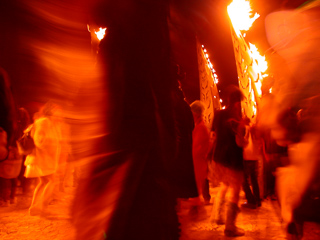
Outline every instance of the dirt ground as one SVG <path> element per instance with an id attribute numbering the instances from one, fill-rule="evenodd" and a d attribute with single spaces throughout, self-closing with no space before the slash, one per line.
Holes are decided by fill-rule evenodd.
<path id="1" fill-rule="evenodd" d="M 48 218 L 29 216 L 28 209 L 31 199 L 18 195 L 17 202 L 9 207 L 0 207 L 0 239 L 3 240 L 71 240 L 75 239 L 75 231 L 70 221 L 69 208 L 73 195 L 74 188 L 67 187 L 65 193 L 60 193 L 59 200 L 54 202 L 50 207 L 50 210 L 55 213 L 54 217 Z M 238 217 L 238 226 L 244 228 L 246 232 L 245 236 L 236 238 L 240 240 L 265 240 L 274 239 L 276 240 L 287 239 L 279 215 L 279 207 L 277 201 L 267 199 L 262 202 L 262 207 L 255 209 L 242 209 Z M 178 213 L 181 224 L 181 240 L 216 240 L 231 239 L 224 236 L 224 226 L 211 225 L 208 220 L 212 209 L 212 205 L 206 205 L 197 218 L 191 218 L 189 214 L 189 201 L 182 199 Z M 320 225 L 313 223 L 306 223 L 304 229 L 305 235 L 303 240 L 316 240 L 320 239 Z M 213 197 L 217 189 L 211 189 L 211 194 Z M 240 201 L 244 201 L 243 194 Z"/>

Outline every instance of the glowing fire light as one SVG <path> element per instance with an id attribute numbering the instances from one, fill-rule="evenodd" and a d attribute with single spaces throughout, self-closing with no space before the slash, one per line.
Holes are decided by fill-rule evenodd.
<path id="1" fill-rule="evenodd" d="M 215 69 L 213 68 L 213 64 L 211 62 L 209 58 L 209 56 L 206 49 L 205 50 L 204 45 L 200 45 L 202 46 L 202 51 L 203 49 L 204 56 L 207 61 L 207 64 L 211 71 L 213 76 L 214 83 L 217 84 L 218 84 L 219 80 L 218 79 L 218 75 L 216 73 Z"/>
<path id="2" fill-rule="evenodd" d="M 97 37 L 99 40 L 100 41 L 103 39 L 106 33 L 106 29 L 108 28 L 101 28 L 100 26 L 99 31 L 95 31 L 95 33 Z"/>
<path id="3" fill-rule="evenodd" d="M 258 63 L 254 65 L 258 66 L 258 69 L 254 69 L 257 71 L 255 72 L 260 72 L 264 73 L 268 68 L 268 64 L 265 59 L 265 56 L 261 56 L 259 52 L 258 51 L 257 47 L 253 44 L 249 43 L 250 49 L 251 54 L 250 54 L 253 59 L 255 59 L 256 63 Z"/>
<path id="4" fill-rule="evenodd" d="M 100 41 L 105 37 L 106 31 L 107 28 L 103 28 L 101 27 L 100 26 L 99 31 L 94 30 L 94 32 L 98 40 Z M 89 32 L 91 32 L 89 24 L 87 24 L 87 28 Z"/>
<path id="5" fill-rule="evenodd" d="M 261 90 L 262 82 L 263 78 L 267 76 L 266 72 L 268 68 L 268 65 L 266 61 L 265 56 L 261 56 L 257 48 L 254 44 L 249 43 L 249 47 L 244 39 L 245 33 L 240 31 L 247 31 L 251 27 L 253 23 L 259 16 L 257 13 L 253 14 L 251 9 L 249 0 L 233 0 L 233 2 L 229 5 L 227 9 L 233 28 L 238 38 L 239 45 L 245 47 L 242 49 L 246 49 L 247 53 L 250 57 L 252 61 L 252 70 L 250 70 L 250 75 L 248 88 L 246 88 L 249 94 L 252 110 L 253 115 L 256 115 L 257 111 L 257 98 L 261 97 Z M 246 65 L 237 70 L 242 71 L 243 76 L 247 76 L 248 67 L 250 63 L 244 64 Z M 241 60 L 241 64 L 245 63 L 243 57 Z M 242 78 L 239 78 L 239 82 L 243 80 Z"/>
<path id="6" fill-rule="evenodd" d="M 252 11 L 250 6 L 250 2 L 245 0 L 233 0 L 233 2 L 228 6 L 227 10 L 232 23 L 234 29 L 238 35 L 239 37 L 241 29 L 242 30 L 249 30 L 249 29 L 253 23 L 260 15 L 256 13 L 252 18 Z"/>

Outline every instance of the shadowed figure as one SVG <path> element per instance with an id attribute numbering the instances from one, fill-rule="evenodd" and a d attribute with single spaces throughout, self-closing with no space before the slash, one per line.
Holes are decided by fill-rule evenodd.
<path id="1" fill-rule="evenodd" d="M 102 72 L 100 80 L 104 85 L 104 104 L 95 107 L 101 109 L 99 119 L 106 120 L 101 130 L 108 134 L 97 138 L 93 148 L 94 154 L 86 166 L 86 172 L 80 180 L 74 202 L 73 211 L 74 222 L 77 230 L 77 239 L 144 239 L 160 239 L 167 240 L 179 238 L 179 225 L 177 215 L 175 211 L 176 195 L 173 191 L 169 178 L 176 148 L 176 142 L 172 93 L 176 85 L 170 76 L 169 40 L 167 23 L 168 11 L 168 1 L 105 1 L 103 5 L 97 6 L 93 15 L 95 22 L 99 25 L 108 27 L 108 35 L 101 42 L 96 64 Z"/>

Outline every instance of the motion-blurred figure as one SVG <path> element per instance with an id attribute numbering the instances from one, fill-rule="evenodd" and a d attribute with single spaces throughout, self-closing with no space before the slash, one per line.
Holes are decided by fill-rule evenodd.
<path id="1" fill-rule="evenodd" d="M 215 199 L 210 221 L 214 223 L 221 225 L 225 223 L 225 236 L 240 236 L 244 235 L 244 230 L 240 228 L 236 227 L 235 223 L 239 210 L 238 204 L 239 200 L 239 195 L 243 181 L 243 156 L 242 141 L 244 145 L 245 129 L 244 124 L 241 124 L 242 120 L 241 113 L 240 101 L 243 97 L 241 90 L 235 86 L 230 86 L 228 89 L 228 104 L 225 109 L 217 111 L 213 124 L 214 131 L 216 132 L 216 145 L 212 164 L 213 174 L 218 180 L 220 183 L 219 191 Z M 230 198 L 227 205 L 226 221 L 224 223 L 224 213 L 223 211 L 226 201 L 225 197 L 228 190 L 230 191 Z"/>
<path id="2" fill-rule="evenodd" d="M 192 154 L 192 132 L 194 128 L 194 124 L 193 115 L 190 107 L 186 100 L 178 80 L 175 89 L 173 92 L 173 105 L 174 109 L 175 123 L 177 131 L 176 138 L 176 150 L 174 156 L 172 171 L 172 183 L 175 192 L 178 199 L 178 208 L 181 199 L 185 199 L 198 197 L 198 193 L 195 176 L 193 159 Z M 177 73 L 172 75 L 178 79 L 180 75 L 178 71 L 174 71 Z"/>
<path id="3" fill-rule="evenodd" d="M 18 154 L 14 151 L 16 126 L 16 111 L 10 80 L 8 74 L 4 69 L 0 67 L 0 122 L 2 141 L 2 146 L 1 150 L 3 151 L 3 159 L 0 160 L 5 165 L 4 161 L 9 158 L 12 159 Z M 5 206 L 9 206 L 9 204 L 14 202 L 17 180 L 16 182 L 16 177 L 12 178 L 13 177 L 7 175 L 5 169 L 0 169 L 1 170 L 0 185 L 0 195 L 1 200 L 0 205 Z M 2 168 L 6 166 L 0 166 Z M 15 167 L 14 165 L 10 167 Z"/>
<path id="4" fill-rule="evenodd" d="M 98 113 L 92 120 L 91 127 L 97 127 L 97 135 L 90 139 L 92 150 L 84 166 L 85 171 L 79 181 L 72 212 L 78 239 L 99 239 L 103 238 L 115 240 L 137 239 L 144 240 L 175 240 L 179 239 L 179 224 L 177 214 L 175 210 L 177 193 L 173 191 L 174 187 L 171 177 L 177 146 L 172 94 L 176 85 L 170 76 L 170 50 L 169 34 L 167 22 L 168 14 L 168 1 L 101 1 L 99 5 L 94 6 L 95 11 L 90 16 L 97 25 L 108 28 L 108 34 L 100 43 L 97 59 L 97 71 L 101 71 L 101 75 L 95 85 L 88 84 L 85 90 L 92 86 L 89 100 L 96 101 L 98 92 L 103 94 L 102 99 L 89 109 Z M 84 143 L 88 144 L 88 139 L 83 139 Z M 83 129 L 78 129 L 85 136 Z M 79 106 L 79 112 L 84 109 Z"/>
<path id="5" fill-rule="evenodd" d="M 55 104 L 48 102 L 40 109 L 39 116 L 34 122 L 33 127 L 33 133 L 32 135 L 34 140 L 35 146 L 33 153 L 28 155 L 25 162 L 26 168 L 26 177 L 29 177 L 28 166 L 31 169 L 35 168 L 37 172 L 37 177 L 39 178 L 39 182 L 34 191 L 32 202 L 29 211 L 29 215 L 47 215 L 49 202 L 52 196 L 54 185 L 55 174 L 57 170 L 60 153 L 60 141 L 58 131 L 54 119 L 54 115 L 57 108 Z"/>
<path id="6" fill-rule="evenodd" d="M 278 107 L 274 109 L 273 118 L 269 123 L 272 135 L 280 145 L 287 145 L 290 162 L 290 166 L 278 169 L 277 174 L 277 189 L 281 206 L 282 218 L 289 234 L 301 239 L 303 222 L 308 220 L 319 221 L 319 204 L 317 200 L 320 192 L 319 184 L 320 156 L 319 152 L 320 134 L 320 107 L 319 95 L 320 89 L 319 79 L 320 69 L 320 53 L 319 49 L 320 39 L 320 0 L 315 0 L 296 9 L 271 13 L 266 18 L 266 28 L 268 40 L 271 46 L 285 61 L 280 67 L 287 70 L 279 79 L 280 83 L 275 96 L 275 103 Z M 297 112 L 302 109 L 298 115 Z"/>
<path id="7" fill-rule="evenodd" d="M 248 145 L 243 148 L 244 170 L 244 177 L 243 188 L 247 201 L 240 206 L 254 209 L 261 206 L 260 190 L 258 180 L 258 176 L 259 162 L 258 160 L 261 152 L 262 142 L 255 124 L 248 119 L 246 125 L 248 137 Z"/>

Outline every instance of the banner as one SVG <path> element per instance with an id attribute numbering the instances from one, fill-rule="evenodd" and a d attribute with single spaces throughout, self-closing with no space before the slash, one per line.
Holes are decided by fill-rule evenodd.
<path id="1" fill-rule="evenodd" d="M 214 110 L 221 108 L 219 94 L 216 84 L 217 80 L 217 76 L 210 61 L 207 53 L 203 46 L 197 41 L 197 45 L 198 65 L 199 73 L 200 95 L 200 101 L 205 105 L 205 109 L 204 118 L 208 128 L 211 130 L 214 116 Z"/>
<path id="2" fill-rule="evenodd" d="M 250 56 L 249 52 L 249 48 L 242 35 L 238 36 L 232 27 L 231 32 L 234 49 L 235 58 L 238 76 L 239 82 L 239 87 L 242 91 L 245 97 L 241 104 L 242 106 L 242 114 L 252 119 L 256 116 L 257 107 L 259 99 L 255 83 L 262 80 L 260 78 L 261 74 L 254 72 L 254 65 L 256 65 L 255 60 Z"/>

